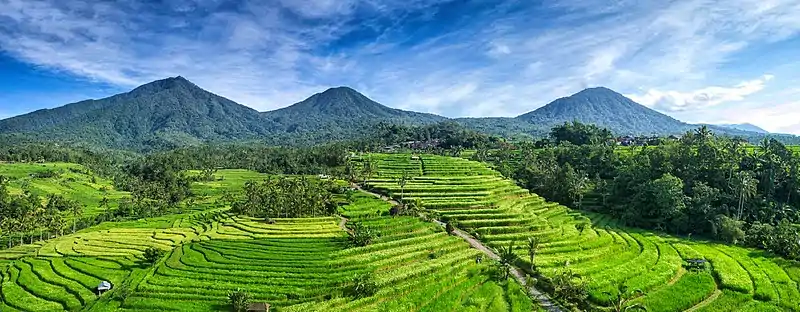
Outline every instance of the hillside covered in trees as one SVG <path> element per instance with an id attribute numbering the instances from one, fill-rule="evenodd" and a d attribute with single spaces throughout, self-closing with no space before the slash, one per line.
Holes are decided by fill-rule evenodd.
<path id="1" fill-rule="evenodd" d="M 599 212 L 613 216 L 632 226 L 678 234 L 711 237 L 731 243 L 763 248 L 793 259 L 800 259 L 800 237 L 797 225 L 800 221 L 800 154 L 774 139 L 766 139 L 756 146 L 715 134 L 705 126 L 689 132 L 676 141 L 666 141 L 657 146 L 628 148 L 609 143 L 609 131 L 593 126 L 573 123 L 555 127 L 543 148 L 530 144 L 521 144 L 498 150 L 476 153 L 475 158 L 491 161 L 504 175 L 512 177 L 522 185 L 547 199 L 585 210 Z"/>
<path id="2" fill-rule="evenodd" d="M 187 146 L 224 143 L 263 143 L 269 145 L 304 146 L 361 139 L 370 136 L 377 125 L 384 123 L 407 127 L 429 125 L 442 122 L 455 122 L 468 129 L 513 140 L 528 140 L 543 137 L 552 126 L 568 121 L 580 121 L 611 129 L 617 136 L 630 135 L 667 135 L 683 133 L 694 126 L 679 121 L 641 105 L 611 90 L 604 88 L 587 89 L 569 97 L 558 99 L 533 111 L 514 118 L 449 118 L 432 114 L 394 109 L 376 102 L 348 87 L 337 87 L 313 95 L 301 102 L 274 111 L 260 112 L 205 90 L 182 77 L 174 77 L 148 83 L 129 92 L 102 99 L 81 101 L 56 108 L 40 110 L 0 121 L 0 142 L 55 142 L 80 145 L 97 149 L 119 149 L 137 152 L 162 151 Z M 776 138 L 784 142 L 797 141 L 795 136 L 745 131 L 738 128 L 710 126 L 717 133 L 757 140 L 766 137 Z"/>

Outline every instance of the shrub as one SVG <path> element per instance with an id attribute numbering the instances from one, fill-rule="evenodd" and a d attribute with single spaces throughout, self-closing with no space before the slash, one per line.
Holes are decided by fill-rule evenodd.
<path id="1" fill-rule="evenodd" d="M 347 295 L 353 297 L 357 298 L 361 298 L 368 297 L 374 295 L 378 291 L 378 287 L 376 281 L 375 283 L 373 273 L 369 272 L 359 275 L 355 276 L 351 281 L 349 286 L 347 290 Z"/>
<path id="2" fill-rule="evenodd" d="M 369 227 L 363 225 L 359 223 L 355 222 L 356 223 L 350 223 L 349 226 L 352 232 L 349 238 L 350 244 L 355 247 L 362 247 L 371 244 L 373 240 L 377 238 L 379 233 L 375 230 Z"/>
<path id="3" fill-rule="evenodd" d="M 250 300 L 250 295 L 247 293 L 239 289 L 228 294 L 228 299 L 232 309 L 232 311 L 237 312 L 242 312 L 246 311 L 248 303 Z"/>
<path id="4" fill-rule="evenodd" d="M 145 259 L 145 262 L 151 265 L 155 264 L 165 253 L 163 250 L 154 247 L 150 247 L 145 250 L 143 255 Z"/>

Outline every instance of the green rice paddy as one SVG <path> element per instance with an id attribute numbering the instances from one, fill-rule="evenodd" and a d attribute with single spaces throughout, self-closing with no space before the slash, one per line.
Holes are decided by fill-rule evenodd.
<path id="1" fill-rule="evenodd" d="M 618 284 L 624 283 L 631 289 L 642 289 L 645 294 L 634 301 L 645 305 L 649 311 L 677 311 L 690 310 L 713 311 L 800 311 L 799 264 L 756 250 L 686 239 L 619 226 L 617 222 L 606 216 L 578 212 L 545 200 L 520 188 L 480 163 L 463 159 L 437 156 L 385 155 L 368 155 L 378 163 L 378 172 L 368 184 L 378 191 L 409 202 L 421 201 L 425 209 L 436 213 L 445 221 L 451 221 L 491 246 L 505 246 L 511 241 L 517 241 L 517 253 L 522 267 L 528 267 L 527 252 L 522 245 L 528 237 L 537 237 L 541 243 L 535 264 L 545 276 L 553 274 L 559 269 L 567 267 L 589 279 L 590 301 L 599 306 L 609 305 L 609 299 L 605 292 L 614 292 Z M 687 272 L 683 267 L 685 259 L 704 258 L 710 262 L 711 268 L 705 272 Z M 405 172 L 414 174 L 402 190 L 397 180 Z M 576 225 L 581 223 L 590 224 L 581 232 Z"/>
<path id="2" fill-rule="evenodd" d="M 0 251 L 0 311 L 228 311 L 227 295 L 236 289 L 248 292 L 255 301 L 268 302 L 276 311 L 531 311 L 535 307 L 525 291 L 513 281 L 499 282 L 490 277 L 490 264 L 475 264 L 477 252 L 462 240 L 448 235 L 438 226 L 414 217 L 390 217 L 388 203 L 363 193 L 356 193 L 339 212 L 351 222 L 359 222 L 380 231 L 380 235 L 370 246 L 350 247 L 339 217 L 264 220 L 229 214 L 225 206 L 216 201 L 222 194 L 238 190 L 246 181 L 262 179 L 264 175 L 244 170 L 220 170 L 216 181 L 197 183 L 192 187 L 197 202 L 182 213 L 155 218 L 121 222 L 107 222 L 70 235 Z M 344 291 L 353 277 L 371 271 L 379 288 L 375 295 L 358 299 L 344 296 Z M 6 172 L 16 171 L 18 178 L 33 179 L 27 170 L 73 166 L 68 164 L 46 164 L 42 165 L 2 164 Z M 152 247 L 164 250 L 166 255 L 153 266 L 144 263 L 143 252 Z M 114 290 L 99 296 L 93 291 L 100 281 L 110 281 L 114 286 Z M 80 195 L 89 198 L 102 191 L 97 188 Z M 69 197 L 74 194 L 66 185 L 62 193 Z M 60 178 L 56 177 L 41 182 L 56 184 Z M 87 201 L 87 214 L 96 208 Z"/>

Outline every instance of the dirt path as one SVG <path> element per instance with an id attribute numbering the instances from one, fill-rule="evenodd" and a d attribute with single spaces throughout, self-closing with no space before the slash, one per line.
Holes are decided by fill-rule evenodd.
<path id="1" fill-rule="evenodd" d="M 338 225 L 341 229 L 348 233 L 352 235 L 352 230 L 346 227 L 347 222 L 349 222 L 349 219 L 342 216 L 338 216 L 340 219 L 340 221 Z"/>
<path id="2" fill-rule="evenodd" d="M 550 300 L 546 295 L 535 288 L 534 285 L 528 285 L 524 271 L 517 267 L 512 266 L 511 271 L 512 274 L 518 282 L 526 288 L 531 296 L 536 300 L 542 308 L 549 312 L 562 312 L 561 308 Z M 493 260 L 499 260 L 500 258 L 494 251 L 483 244 L 478 240 L 462 230 L 455 228 L 454 233 L 453 234 L 465 240 L 474 248 L 486 254 Z M 365 190 L 356 184 L 351 185 L 357 189 L 395 205 L 400 205 L 397 201 L 383 195 L 375 193 Z M 444 222 L 435 219 L 434 222 L 441 226 L 446 226 Z"/>
<path id="3" fill-rule="evenodd" d="M 696 305 L 685 311 L 686 312 L 690 312 L 695 311 L 709 304 L 718 298 L 722 293 L 721 289 L 716 289 L 712 294 L 712 295 L 708 297 Z"/>
<path id="4" fill-rule="evenodd" d="M 683 267 L 680 267 L 678 272 L 677 273 L 667 284 L 669 286 L 671 286 L 675 284 L 680 278 L 684 276 L 687 272 Z"/>

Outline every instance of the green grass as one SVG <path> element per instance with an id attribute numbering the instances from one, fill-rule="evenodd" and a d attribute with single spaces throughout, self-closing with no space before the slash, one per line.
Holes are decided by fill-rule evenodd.
<path id="1" fill-rule="evenodd" d="M 127 195 L 128 193 L 114 190 L 112 182 L 94 174 L 88 169 L 81 165 L 66 163 L 44 163 L 40 164 L 28 163 L 0 163 L 0 175 L 10 178 L 9 190 L 14 194 L 21 194 L 24 187 L 41 196 L 49 194 L 59 194 L 69 199 L 74 200 L 85 206 L 84 215 L 97 215 L 101 213 L 100 202 L 105 197 L 109 199 L 111 209 L 115 208 L 119 199 Z M 48 171 L 56 172 L 58 176 L 46 178 L 40 178 L 32 175 Z"/>
<path id="2" fill-rule="evenodd" d="M 419 170 L 423 174 L 409 180 L 404 190 L 407 197 L 420 200 L 424 208 L 470 232 L 490 246 L 499 247 L 517 240 L 516 253 L 522 266 L 527 267 L 527 252 L 521 245 L 530 237 L 537 237 L 540 242 L 536 264 L 543 274 L 548 275 L 565 266 L 589 279 L 591 301 L 597 305 L 608 305 L 609 296 L 604 293 L 614 291 L 619 283 L 624 283 L 631 288 L 643 290 L 647 296 L 637 299 L 654 311 L 681 311 L 702 303 L 698 308 L 705 309 L 710 306 L 733 310 L 776 309 L 799 311 L 797 287 L 800 277 L 800 264 L 750 249 L 673 237 L 619 226 L 616 221 L 605 216 L 575 211 L 557 204 L 547 203 L 539 197 L 519 188 L 511 181 L 502 179 L 485 165 L 463 159 L 429 155 L 419 156 L 419 164 L 409 160 L 411 156 L 402 154 L 384 155 L 376 154 L 369 157 L 381 160 L 377 177 L 368 184 L 378 191 L 399 198 L 400 186 L 392 180 L 398 164 L 403 164 L 406 170 Z M 708 273 L 687 273 L 681 268 L 685 259 L 703 258 L 711 262 Z M 581 234 L 574 225 L 585 222 L 591 224 Z M 721 290 L 722 296 L 708 298 L 711 294 Z"/>

